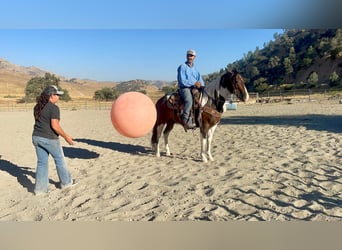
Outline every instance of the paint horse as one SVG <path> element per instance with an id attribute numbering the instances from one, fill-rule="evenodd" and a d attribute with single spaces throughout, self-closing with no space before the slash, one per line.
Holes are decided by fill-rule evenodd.
<path id="1" fill-rule="evenodd" d="M 241 101 L 245 102 L 249 99 L 249 95 L 245 86 L 242 76 L 235 70 L 231 72 L 229 71 L 224 74 L 218 79 L 206 85 L 200 97 L 196 125 L 200 128 L 201 146 L 200 154 L 202 162 L 212 161 L 214 160 L 211 153 L 211 145 L 214 133 L 220 120 L 226 100 L 228 100 L 234 95 Z M 157 118 L 153 130 L 151 141 L 152 149 L 157 157 L 160 157 L 159 142 L 162 132 L 164 136 L 164 142 L 167 156 L 171 155 L 168 140 L 169 135 L 175 124 L 182 124 L 181 115 L 180 110 L 185 106 L 177 91 L 171 95 L 165 95 L 156 102 Z"/>

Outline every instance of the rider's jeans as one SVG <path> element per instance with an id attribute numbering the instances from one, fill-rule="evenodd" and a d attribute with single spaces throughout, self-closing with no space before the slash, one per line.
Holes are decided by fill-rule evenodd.
<path id="1" fill-rule="evenodd" d="M 188 120 L 190 115 L 190 111 L 193 103 L 192 93 L 191 92 L 191 88 L 181 88 L 179 91 L 182 98 L 185 104 L 185 105 L 182 117 L 184 123 L 187 123 Z"/>

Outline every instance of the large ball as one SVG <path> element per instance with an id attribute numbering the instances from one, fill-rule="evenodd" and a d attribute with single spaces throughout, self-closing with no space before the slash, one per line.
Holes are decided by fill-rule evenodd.
<path id="1" fill-rule="evenodd" d="M 114 127 L 121 135 L 132 138 L 142 137 L 151 131 L 155 123 L 157 116 L 156 109 L 154 104 L 152 100 L 147 96 L 141 93 L 137 92 L 128 92 L 121 95 L 113 102 L 111 110 L 111 120 Z"/>

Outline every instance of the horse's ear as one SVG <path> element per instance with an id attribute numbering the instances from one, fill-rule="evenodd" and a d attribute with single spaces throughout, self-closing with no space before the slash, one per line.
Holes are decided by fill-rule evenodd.
<path id="1" fill-rule="evenodd" d="M 232 71 L 232 75 L 237 75 L 238 73 L 238 71 L 234 68 Z"/>

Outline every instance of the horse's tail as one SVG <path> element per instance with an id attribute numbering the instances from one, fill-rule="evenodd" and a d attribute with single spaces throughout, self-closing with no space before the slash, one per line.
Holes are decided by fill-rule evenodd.
<path id="1" fill-rule="evenodd" d="M 165 95 L 160 98 L 159 98 L 155 104 L 156 111 L 157 113 L 157 117 L 152 131 L 152 135 L 151 140 L 152 150 L 156 143 L 158 143 L 158 138 L 161 135 L 158 135 L 158 127 L 162 121 L 161 122 L 163 110 L 166 107 L 167 95 Z"/>

